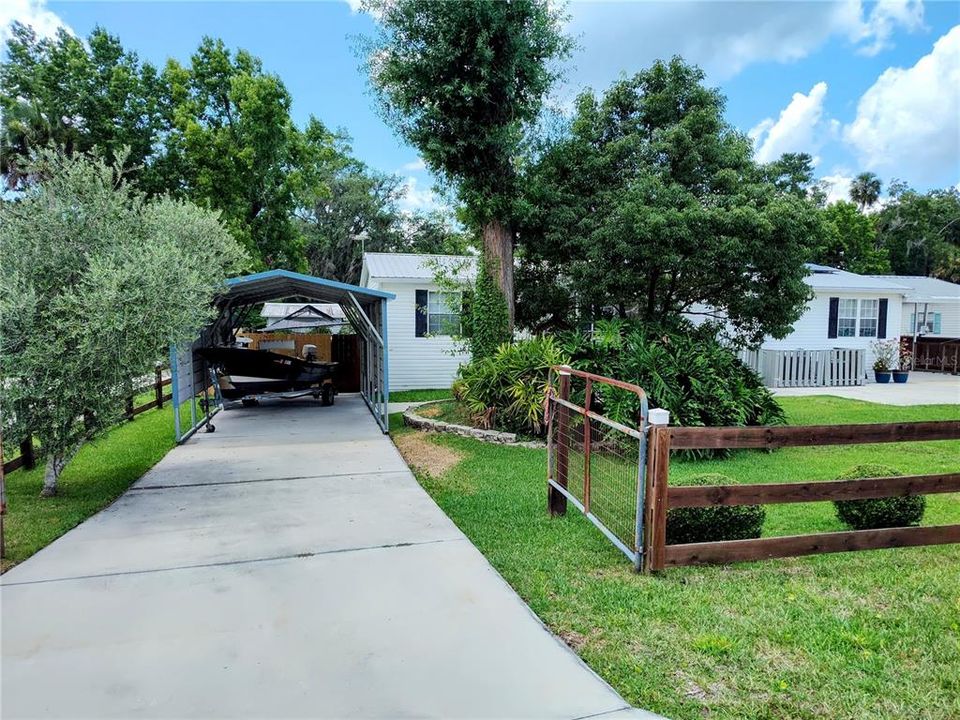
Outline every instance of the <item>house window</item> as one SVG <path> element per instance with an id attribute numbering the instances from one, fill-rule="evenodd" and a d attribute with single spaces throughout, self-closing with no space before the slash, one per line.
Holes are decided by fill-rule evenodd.
<path id="1" fill-rule="evenodd" d="M 857 324 L 857 299 L 839 299 L 838 312 L 837 337 L 855 337 Z"/>
<path id="2" fill-rule="evenodd" d="M 865 300 L 860 301 L 860 316 L 859 337 L 877 337 L 877 333 L 879 313 L 879 300 Z"/>
<path id="3" fill-rule="evenodd" d="M 461 329 L 460 315 L 461 303 L 461 293 L 455 292 L 430 291 L 428 295 L 427 312 L 427 330 L 430 335 L 450 336 L 459 334 Z"/>
<path id="4" fill-rule="evenodd" d="M 941 313 L 937 312 L 929 312 L 925 314 L 922 313 L 918 319 L 916 314 L 912 312 L 910 324 L 915 329 L 918 334 L 941 334 Z"/>

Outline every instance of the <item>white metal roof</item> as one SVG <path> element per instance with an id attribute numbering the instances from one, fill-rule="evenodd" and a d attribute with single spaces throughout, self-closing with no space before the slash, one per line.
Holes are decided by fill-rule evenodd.
<path id="1" fill-rule="evenodd" d="M 284 318 L 307 307 L 311 307 L 324 314 L 334 318 L 343 319 L 345 316 L 339 304 L 331 303 L 282 303 L 266 302 L 261 310 L 261 316 L 268 318 Z"/>
<path id="2" fill-rule="evenodd" d="M 925 276 L 869 276 L 876 278 L 886 278 L 908 287 L 907 301 L 931 302 L 941 301 L 960 301 L 960 284 Z"/>
<path id="3" fill-rule="evenodd" d="M 476 258 L 472 256 L 439 255 L 408 253 L 384 253 L 366 252 L 363 257 L 363 282 L 373 278 L 414 279 L 434 279 L 439 268 L 447 273 L 452 273 L 455 280 L 472 281 L 476 272 Z"/>
<path id="4" fill-rule="evenodd" d="M 815 290 L 863 291 L 884 290 L 907 295 L 909 288 L 891 276 L 872 276 L 862 275 L 830 267 L 808 263 L 807 267 L 810 272 L 805 279 L 806 283 Z"/>

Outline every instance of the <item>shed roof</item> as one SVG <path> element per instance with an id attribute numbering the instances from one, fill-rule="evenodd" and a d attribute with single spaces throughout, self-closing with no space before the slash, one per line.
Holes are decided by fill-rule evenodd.
<path id="1" fill-rule="evenodd" d="M 363 257 L 364 270 L 363 278 L 419 279 L 427 280 L 435 277 L 438 269 L 453 273 L 456 280 L 471 281 L 476 276 L 476 257 L 470 256 L 441 255 L 409 253 L 386 253 L 366 252 Z"/>
<path id="2" fill-rule="evenodd" d="M 348 295 L 352 293 L 360 304 L 368 304 L 382 300 L 396 298 L 393 293 L 358 286 L 285 270 L 272 270 L 248 275 L 227 279 L 227 291 L 218 298 L 219 304 L 252 304 L 294 296 L 316 301 L 338 303 L 349 303 Z"/>
<path id="3" fill-rule="evenodd" d="M 921 276 L 883 276 L 873 275 L 872 278 L 883 278 L 891 280 L 905 286 L 909 289 L 907 296 L 908 301 L 930 302 L 941 301 L 960 301 L 960 284 L 954 283 L 936 278 Z"/>

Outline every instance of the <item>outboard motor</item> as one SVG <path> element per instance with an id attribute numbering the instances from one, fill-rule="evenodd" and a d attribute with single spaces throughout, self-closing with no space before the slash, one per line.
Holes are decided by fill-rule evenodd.
<path id="1" fill-rule="evenodd" d="M 316 345 L 312 344 L 304 344 L 302 350 L 303 359 L 310 361 L 316 361 L 317 357 L 317 350 Z"/>

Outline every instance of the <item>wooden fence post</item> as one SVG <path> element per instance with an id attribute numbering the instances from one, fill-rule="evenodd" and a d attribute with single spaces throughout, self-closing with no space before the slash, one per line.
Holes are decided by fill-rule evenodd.
<path id="1" fill-rule="evenodd" d="M 561 404 L 557 404 L 555 411 L 557 424 L 556 459 L 556 476 L 553 481 L 566 490 L 568 479 L 568 426 L 569 408 Z M 565 515 L 567 508 L 567 498 L 560 492 L 551 486 L 548 490 L 548 504 L 551 515 L 556 516 Z M 560 369 L 559 374 L 559 398 L 565 401 L 569 401 L 570 391 L 570 374 Z"/>
<path id="2" fill-rule="evenodd" d="M 27 470 L 32 470 L 36 464 L 36 459 L 32 436 L 29 436 L 20 443 L 20 452 L 23 459 L 22 467 L 23 467 Z"/>
<path id="3" fill-rule="evenodd" d="M 665 566 L 665 536 L 667 517 L 667 495 L 670 455 L 670 428 L 666 425 L 651 425 L 648 440 L 648 454 L 647 483 L 645 499 L 645 546 L 643 570 L 648 573 L 662 570 Z"/>
<path id="4" fill-rule="evenodd" d="M 163 388 L 162 369 L 159 363 L 155 368 L 155 399 L 157 408 L 162 409 L 163 405 Z"/>

